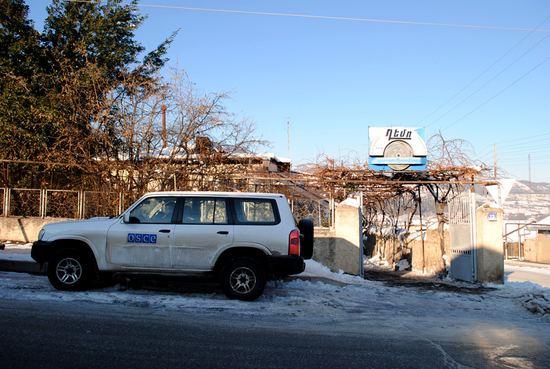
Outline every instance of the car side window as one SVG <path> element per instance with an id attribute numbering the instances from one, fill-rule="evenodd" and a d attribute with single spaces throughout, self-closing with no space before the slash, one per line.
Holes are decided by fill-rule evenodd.
<path id="1" fill-rule="evenodd" d="M 220 198 L 186 198 L 184 204 L 182 224 L 228 224 L 227 207 L 227 203 L 226 199 Z"/>
<path id="2" fill-rule="evenodd" d="M 144 200 L 131 211 L 130 216 L 131 222 L 149 224 L 158 224 L 171 223 L 176 202 L 176 198 L 172 197 L 152 197 Z"/>
<path id="3" fill-rule="evenodd" d="M 275 205 L 273 201 L 269 199 L 234 199 L 237 222 L 241 224 L 277 224 L 279 220 Z"/>

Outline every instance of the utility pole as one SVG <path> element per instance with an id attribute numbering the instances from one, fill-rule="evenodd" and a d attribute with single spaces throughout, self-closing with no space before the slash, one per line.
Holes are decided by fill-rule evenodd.
<path id="1" fill-rule="evenodd" d="M 287 158 L 290 159 L 290 146 L 289 129 L 289 119 L 287 116 L 287 140 L 288 154 Z"/>
<path id="2" fill-rule="evenodd" d="M 497 177 L 497 146 L 495 142 L 494 147 L 494 178 L 496 181 Z"/>
<path id="3" fill-rule="evenodd" d="M 527 160 L 529 164 L 529 210 L 531 210 L 531 192 L 533 192 L 531 189 L 531 155 L 530 153 L 527 157 Z"/>
<path id="4" fill-rule="evenodd" d="M 497 179 L 497 145 L 495 142 L 494 147 L 494 176 L 495 182 Z M 502 204 L 501 193 L 501 188 L 500 183 L 497 182 L 498 190 L 498 198 L 497 202 L 500 206 L 504 205 Z"/>

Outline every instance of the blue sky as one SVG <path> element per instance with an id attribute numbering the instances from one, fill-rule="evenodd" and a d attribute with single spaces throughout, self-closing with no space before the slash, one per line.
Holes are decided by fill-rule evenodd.
<path id="1" fill-rule="evenodd" d="M 446 140 L 462 139 L 472 143 L 478 159 L 493 167 L 495 143 L 497 147 L 498 167 L 505 170 L 508 178 L 529 179 L 528 155 L 532 182 L 550 182 L 550 1 L 464 0 L 460 1 L 388 0 L 297 1 L 141 0 L 139 9 L 149 17 L 136 34 L 137 40 L 151 51 L 175 30 L 181 29 L 169 52 L 170 65 L 185 69 L 192 81 L 206 93 L 234 91 L 233 100 L 228 106 L 233 112 L 250 117 L 256 122 L 258 136 L 272 142 L 271 152 L 282 157 L 290 157 L 295 165 L 314 162 L 320 157 L 368 161 L 368 127 L 426 127 L 427 139 L 440 130 Z M 50 0 L 26 0 L 37 29 L 41 31 Z M 290 122 L 290 150 L 287 144 L 287 117 Z M 190 10 L 182 8 L 196 8 L 227 11 Z M 272 13 L 253 14 L 240 12 Z"/>

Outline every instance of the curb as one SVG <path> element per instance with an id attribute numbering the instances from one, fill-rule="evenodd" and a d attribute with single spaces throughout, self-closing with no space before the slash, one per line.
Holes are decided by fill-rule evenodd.
<path id="1" fill-rule="evenodd" d="M 285 282 L 289 282 L 295 280 L 299 280 L 308 281 L 312 283 L 323 282 L 321 283 L 333 285 L 338 287 L 342 287 L 347 285 L 347 283 L 342 282 L 323 277 L 307 276 L 303 276 L 297 275 L 295 276 L 290 276 L 283 278 L 284 283 Z"/>
<path id="2" fill-rule="evenodd" d="M 41 267 L 41 265 L 35 262 L 30 261 L 10 260 L 4 260 L 0 259 L 0 271 L 13 272 L 27 273 L 32 274 L 46 274 L 45 268 Z"/>
<path id="3" fill-rule="evenodd" d="M 550 269 L 550 265 L 548 264 L 537 263 L 531 262 L 517 261 L 509 260 L 505 260 L 505 265 L 514 266 L 524 267 L 528 267 L 542 269 Z"/>

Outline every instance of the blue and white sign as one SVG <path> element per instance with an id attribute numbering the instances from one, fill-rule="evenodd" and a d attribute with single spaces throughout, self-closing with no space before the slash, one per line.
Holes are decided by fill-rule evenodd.
<path id="1" fill-rule="evenodd" d="M 491 221 L 497 221 L 497 213 L 489 213 L 488 216 L 488 220 Z"/>
<path id="2" fill-rule="evenodd" d="M 155 234 L 146 234 L 132 233 L 128 233 L 127 238 L 127 242 L 130 243 L 139 243 L 152 244 L 156 244 L 157 242 L 157 235 Z"/>
<path id="3" fill-rule="evenodd" d="M 425 171 L 427 168 L 427 148 L 425 142 L 425 128 L 399 127 L 369 127 L 369 168 L 378 171 Z"/>

